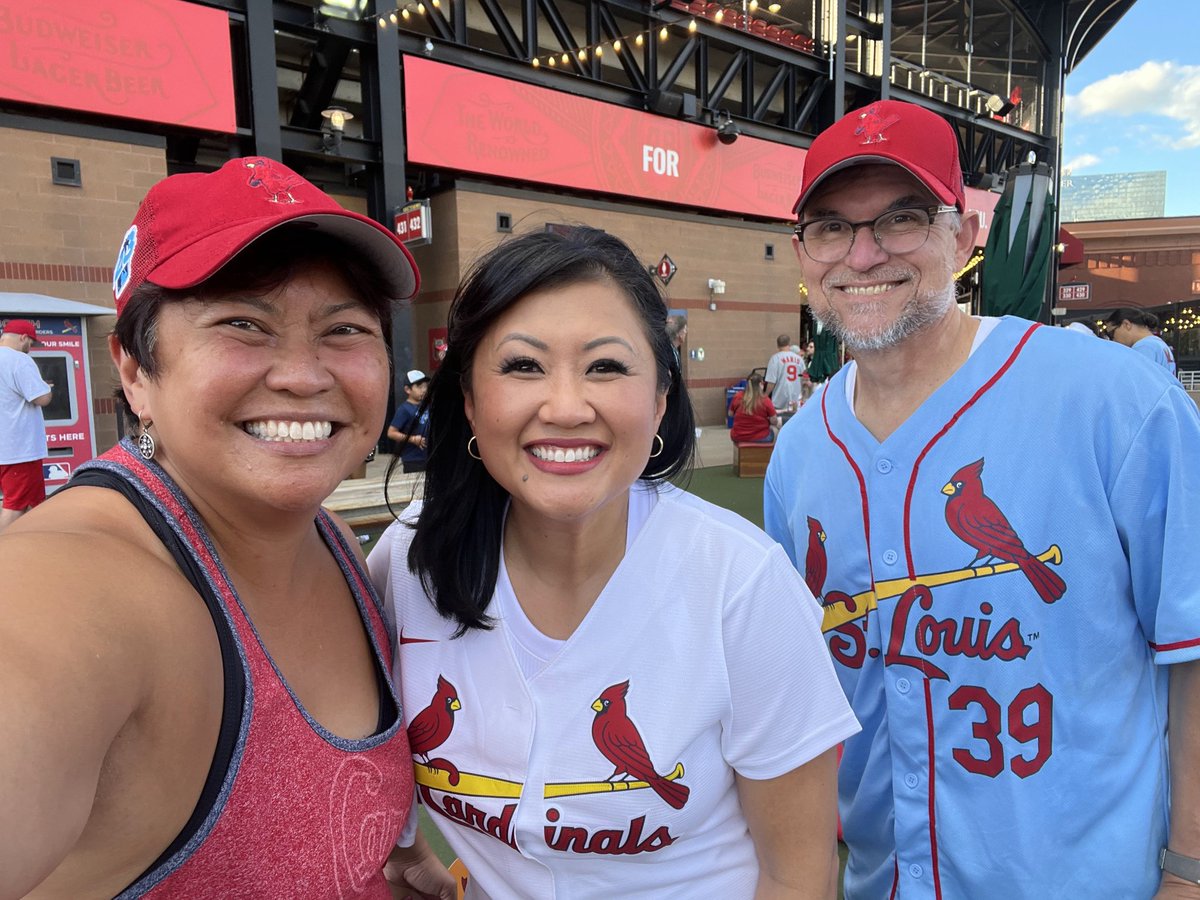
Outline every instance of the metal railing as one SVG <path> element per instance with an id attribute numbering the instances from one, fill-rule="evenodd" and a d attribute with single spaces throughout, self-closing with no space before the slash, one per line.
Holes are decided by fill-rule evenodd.
<path id="1" fill-rule="evenodd" d="M 1189 391 L 1200 391 L 1200 370 L 1190 370 L 1186 371 L 1181 371 L 1177 374 L 1184 388 Z"/>

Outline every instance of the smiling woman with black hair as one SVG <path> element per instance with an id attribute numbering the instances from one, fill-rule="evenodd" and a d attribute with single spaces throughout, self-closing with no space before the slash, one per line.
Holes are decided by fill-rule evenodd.
<path id="1" fill-rule="evenodd" d="M 430 447 L 423 500 L 387 531 L 369 558 L 372 579 L 397 623 L 404 649 L 396 658 L 422 800 L 487 897 L 833 897 L 836 876 L 833 745 L 856 730 L 820 636 L 820 610 L 780 548 L 750 523 L 671 486 L 669 479 L 687 474 L 696 441 L 691 406 L 667 332 L 665 303 L 646 269 L 623 241 L 581 226 L 565 233 L 531 233 L 502 244 L 474 265 L 449 310 L 448 354 L 429 386 Z"/>

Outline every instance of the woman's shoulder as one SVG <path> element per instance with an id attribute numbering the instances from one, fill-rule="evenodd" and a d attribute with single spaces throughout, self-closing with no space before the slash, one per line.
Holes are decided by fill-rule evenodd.
<path id="1" fill-rule="evenodd" d="M 0 536 L 0 579 L 6 586 L 5 599 L 17 604 L 23 596 L 31 609 L 50 612 L 64 621 L 87 621 L 90 629 L 111 630 L 111 634 L 142 640 L 182 608 L 191 608 L 194 594 L 165 547 L 135 509 L 122 496 L 101 487 L 77 487 L 53 497 L 17 521 Z"/>
<path id="2" fill-rule="evenodd" d="M 665 505 L 664 511 L 669 519 L 695 530 L 698 538 L 710 537 L 715 540 L 725 540 L 748 550 L 757 548 L 767 552 L 776 544 L 764 531 L 741 515 L 712 503 L 675 485 L 666 484 L 658 487 L 659 502 Z"/>

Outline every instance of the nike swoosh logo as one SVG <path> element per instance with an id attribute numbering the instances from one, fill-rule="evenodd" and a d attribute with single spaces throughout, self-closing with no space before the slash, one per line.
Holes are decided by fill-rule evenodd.
<path id="1" fill-rule="evenodd" d="M 437 642 L 437 639 L 414 638 L 405 636 L 402 628 L 398 640 L 400 645 L 415 643 Z"/>

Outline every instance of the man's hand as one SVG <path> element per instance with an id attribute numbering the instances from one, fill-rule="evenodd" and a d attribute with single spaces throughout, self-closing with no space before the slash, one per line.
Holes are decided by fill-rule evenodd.
<path id="1" fill-rule="evenodd" d="M 1164 873 L 1162 883 L 1159 890 L 1155 895 L 1154 900 L 1200 900 L 1200 885 L 1190 883 L 1169 874 Z"/>
<path id="2" fill-rule="evenodd" d="M 412 847 L 395 847 L 383 869 L 394 899 L 405 900 L 409 898 L 424 900 L 456 900 L 457 892 L 453 877 L 433 852 L 419 831 Z"/>

